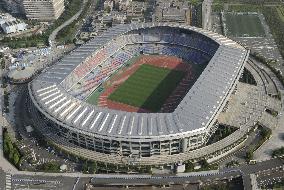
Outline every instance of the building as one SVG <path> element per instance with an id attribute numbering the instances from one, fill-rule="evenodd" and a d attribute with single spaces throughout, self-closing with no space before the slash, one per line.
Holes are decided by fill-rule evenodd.
<path id="1" fill-rule="evenodd" d="M 218 143 L 213 143 L 211 147 L 204 146 L 210 137 L 215 131 L 218 124 L 217 118 L 223 109 L 235 88 L 241 75 L 249 54 L 247 50 L 235 42 L 221 35 L 186 25 L 163 23 L 139 23 L 141 24 L 118 25 L 80 47 L 51 67 L 29 84 L 29 93 L 35 117 L 43 119 L 35 125 L 44 135 L 63 149 L 90 159 L 119 164 L 136 164 L 149 165 L 181 162 L 189 159 L 194 160 L 207 157 L 209 153 L 213 157 L 238 145 L 245 137 L 241 135 L 235 138 Z M 169 55 L 192 61 L 197 64 L 207 64 L 205 69 L 177 106 L 173 112 L 157 113 L 142 113 L 108 109 L 86 102 L 86 98 L 113 73 L 117 70 L 119 64 L 123 64 L 141 52 L 148 54 L 156 54 Z"/>
<path id="2" fill-rule="evenodd" d="M 15 33 L 23 31 L 27 29 L 27 24 L 15 18 L 8 14 L 3 14 L 1 15 L 0 16 L 0 26 L 5 34 L 8 34 Z"/>
<path id="3" fill-rule="evenodd" d="M 132 1 L 128 6 L 127 11 L 127 16 L 132 17 L 143 17 L 144 12 L 146 9 L 146 7 L 147 3 L 143 2 L 136 1 Z"/>
<path id="4" fill-rule="evenodd" d="M 109 6 L 110 11 L 112 11 L 114 7 L 115 3 L 113 0 L 106 0 L 104 3 L 104 10 L 106 10 Z"/>
<path id="5" fill-rule="evenodd" d="M 129 5 L 132 1 L 133 0 L 120 0 L 119 3 L 119 10 L 122 11 L 126 11 Z"/>
<path id="6" fill-rule="evenodd" d="M 64 0 L 23 0 L 23 3 L 26 15 L 27 18 L 32 20 L 49 21 L 58 19 L 63 12 L 64 10 Z"/>
<path id="7" fill-rule="evenodd" d="M 154 20 L 157 22 L 168 22 L 187 23 L 189 24 L 190 23 L 191 15 L 191 7 L 188 1 L 180 1 L 174 0 L 172 1 L 158 0 L 157 3 L 153 16 L 153 20 Z"/>
<path id="8" fill-rule="evenodd" d="M 119 24 L 123 24 L 126 22 L 127 18 L 126 14 L 122 12 L 116 11 L 111 11 L 110 13 L 104 14 L 106 13 L 100 14 L 99 13 L 94 16 L 93 17 L 91 23 L 90 22 L 89 32 L 95 32 L 96 34 L 100 34 L 105 31 L 110 27 Z"/>
<path id="9" fill-rule="evenodd" d="M 145 2 L 133 1 L 131 2 L 130 2 L 128 6 L 126 11 L 128 20 L 132 21 L 133 20 L 145 21 L 144 20 L 144 13 L 146 9 L 147 3 Z"/>
<path id="10" fill-rule="evenodd" d="M 13 33 L 15 33 L 23 31 L 27 29 L 27 24 L 25 24 L 25 23 L 18 20 L 14 20 L 16 21 L 6 22 L 2 24 L 1 25 L 2 30 L 3 28 L 4 33 L 8 34 Z"/>

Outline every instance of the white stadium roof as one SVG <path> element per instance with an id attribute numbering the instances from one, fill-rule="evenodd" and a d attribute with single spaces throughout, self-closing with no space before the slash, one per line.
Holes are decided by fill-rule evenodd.
<path id="1" fill-rule="evenodd" d="M 110 29 L 101 36 L 94 39 L 83 45 L 72 52 L 39 76 L 30 85 L 30 93 L 33 101 L 40 111 L 54 121 L 59 122 L 64 126 L 73 130 L 78 130 L 82 133 L 87 133 L 96 136 L 100 136 L 123 139 L 128 138 L 146 141 L 155 139 L 159 140 L 164 139 L 171 139 L 188 135 L 194 133 L 202 132 L 206 127 L 215 122 L 217 114 L 224 105 L 241 73 L 248 56 L 248 51 L 233 41 L 221 35 L 186 25 L 162 23 L 156 23 L 146 24 L 141 24 L 119 25 Z M 182 28 L 199 33 L 218 43 L 219 47 L 205 69 L 173 113 L 138 113 L 115 110 L 104 108 L 89 104 L 72 96 L 66 89 L 64 82 L 68 77 L 72 76 L 72 71 L 86 60 L 92 53 L 101 48 L 109 41 L 117 37 L 135 29 L 156 27 L 159 26 L 164 26 L 176 28 Z"/>

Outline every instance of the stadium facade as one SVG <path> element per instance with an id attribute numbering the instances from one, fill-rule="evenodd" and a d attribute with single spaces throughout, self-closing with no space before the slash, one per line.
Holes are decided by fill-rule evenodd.
<path id="1" fill-rule="evenodd" d="M 88 42 L 75 50 L 51 67 L 46 70 L 29 84 L 29 91 L 30 97 L 41 118 L 48 122 L 46 128 L 53 128 L 49 136 L 67 150 L 87 158 L 102 161 L 113 163 L 137 162 L 141 164 L 153 164 L 153 160 L 163 158 L 163 164 L 187 159 L 186 153 L 204 146 L 218 125 L 217 117 L 227 102 L 239 79 L 249 55 L 249 51 L 230 39 L 215 33 L 201 29 L 185 25 L 165 23 L 156 23 L 144 24 L 119 25 L 110 29 L 102 35 Z M 114 110 L 89 104 L 85 101 L 90 94 L 103 83 L 116 71 L 134 56 L 141 53 L 146 54 L 158 54 L 175 56 L 196 64 L 207 64 L 205 69 L 176 108 L 172 113 L 139 113 Z"/>

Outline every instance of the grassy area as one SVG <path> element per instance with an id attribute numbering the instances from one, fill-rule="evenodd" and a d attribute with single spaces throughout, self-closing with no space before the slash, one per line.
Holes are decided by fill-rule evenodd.
<path id="1" fill-rule="evenodd" d="M 272 157 L 274 158 L 275 157 L 280 157 L 284 156 L 284 147 L 280 147 L 282 148 L 275 149 L 272 153 Z"/>
<path id="2" fill-rule="evenodd" d="M 48 163 L 44 163 L 38 166 L 38 170 L 46 172 L 60 172 L 60 164 L 57 162 L 46 162 Z"/>
<path id="3" fill-rule="evenodd" d="M 273 186 L 273 190 L 283 190 L 284 188 L 284 182 L 283 178 L 280 182 L 276 182 L 278 183 L 271 185 Z"/>
<path id="4" fill-rule="evenodd" d="M 278 12 L 279 17 L 282 21 L 283 23 L 284 21 L 284 6 L 280 6 L 276 8 L 277 10 L 277 14 Z"/>
<path id="5" fill-rule="evenodd" d="M 79 28 L 82 24 L 83 23 L 83 19 L 86 17 L 89 10 L 92 5 L 93 1 L 89 0 L 88 0 L 86 4 L 85 4 L 82 12 L 79 17 L 70 24 L 65 27 L 61 30 L 59 31 L 56 37 L 56 42 L 57 40 L 59 44 L 71 43 L 73 42 L 75 38 L 75 34 L 76 34 Z M 78 0 L 72 0 L 74 1 L 78 1 L 78 3 L 82 3 L 84 1 Z M 97 1 L 93 2 L 96 4 L 99 2 Z M 81 4 L 80 6 L 82 6 Z"/>
<path id="6" fill-rule="evenodd" d="M 225 138 L 237 130 L 238 128 L 236 127 L 225 125 L 220 124 L 218 127 L 218 128 L 215 132 L 209 139 L 207 143 L 207 145 L 212 144 L 221 140 Z"/>
<path id="7" fill-rule="evenodd" d="M 11 139 L 11 138 L 8 133 L 7 129 L 3 129 L 3 150 L 5 158 L 11 163 L 18 168 L 20 168 L 19 167 L 21 163 L 21 159 L 23 156 L 20 152 L 18 147 Z"/>
<path id="8" fill-rule="evenodd" d="M 229 12 L 231 13 L 226 13 L 224 14 L 227 32 L 228 37 L 229 36 L 236 37 L 263 37 L 265 36 L 265 32 L 261 22 L 257 14 L 239 13 L 233 13 Z"/>
<path id="9" fill-rule="evenodd" d="M 263 11 L 266 21 L 270 28 L 272 34 L 276 42 L 282 57 L 284 57 L 284 34 L 283 36 L 284 30 L 284 23 L 280 18 L 275 7 L 265 7 L 265 9 Z"/>
<path id="10" fill-rule="evenodd" d="M 87 99 L 86 101 L 91 104 L 96 105 L 97 105 L 98 101 L 98 99 L 100 96 L 104 91 L 106 86 L 102 85 L 101 86 L 97 88 L 97 89 L 93 91 Z M 108 80 L 108 81 L 112 80 L 113 77 L 116 76 L 117 73 L 122 70 L 126 67 L 126 68 L 128 67 L 137 61 L 140 56 L 141 55 L 138 55 L 133 57 L 124 64 L 126 65 L 117 70 L 112 74 Z"/>
<path id="11" fill-rule="evenodd" d="M 265 20 L 268 25 L 275 40 L 282 57 L 284 57 L 284 34 L 283 36 L 284 31 L 283 8 L 284 10 L 283 6 L 264 6 L 261 4 L 243 4 L 239 5 L 229 5 L 228 7 L 228 11 L 232 12 L 260 12 L 264 14 Z M 222 0 L 220 0 L 219 4 L 216 5 L 216 9 L 213 11 L 219 11 L 223 10 L 223 5 L 224 5 Z M 278 13 L 282 12 L 281 13 L 281 14 Z"/>
<path id="12" fill-rule="evenodd" d="M 93 92 L 92 93 L 89 97 L 88 96 L 87 102 L 94 105 L 97 105 L 98 99 L 100 95 L 104 92 L 104 88 L 100 86 L 101 87 L 99 87 Z"/>
<path id="13" fill-rule="evenodd" d="M 263 8 L 263 6 L 252 4 L 247 4 L 245 5 L 229 5 L 228 10 L 228 11 L 241 12 L 261 12 Z"/>
<path id="14" fill-rule="evenodd" d="M 233 178 L 230 180 L 226 180 L 228 181 L 222 180 L 216 181 L 213 183 L 205 183 L 200 185 L 199 190 L 239 190 L 244 189 L 243 184 L 243 182 L 242 177 L 235 177 L 237 178 Z"/>
<path id="15" fill-rule="evenodd" d="M 108 97 L 111 100 L 142 108 L 156 112 L 159 111 L 162 105 L 167 98 L 176 87 L 182 78 L 184 77 L 185 73 L 178 71 L 166 69 L 144 64 L 132 75 L 114 92 Z"/>
<path id="16" fill-rule="evenodd" d="M 284 188 L 284 179 L 279 180 L 281 181 L 274 180 L 276 181 L 272 184 L 264 185 L 264 184 L 259 187 L 262 189 L 268 189 L 279 190 L 283 190 Z"/>

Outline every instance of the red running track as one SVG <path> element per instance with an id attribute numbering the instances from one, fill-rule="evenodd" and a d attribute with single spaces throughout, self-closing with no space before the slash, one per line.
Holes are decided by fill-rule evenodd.
<path id="1" fill-rule="evenodd" d="M 187 92 L 189 82 L 194 78 L 192 73 L 192 69 L 191 65 L 183 62 L 182 59 L 172 56 L 150 55 L 144 55 L 139 57 L 137 61 L 129 67 L 126 67 L 120 71 L 113 77 L 109 81 L 105 83 L 105 90 L 100 96 L 98 102 L 98 106 L 102 107 L 106 107 L 112 109 L 125 111 L 130 112 L 150 113 L 151 111 L 141 108 L 132 106 L 125 104 L 109 100 L 108 96 L 113 92 L 124 82 L 143 64 L 147 64 L 170 69 L 175 70 L 186 72 L 185 76 L 163 105 L 160 112 L 172 112 L 176 107 Z"/>

